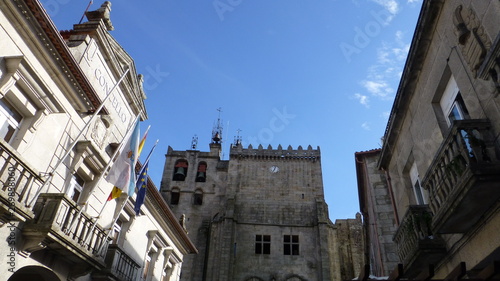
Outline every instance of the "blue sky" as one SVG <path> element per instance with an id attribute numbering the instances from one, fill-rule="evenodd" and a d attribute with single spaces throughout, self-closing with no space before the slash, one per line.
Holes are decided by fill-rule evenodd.
<path id="1" fill-rule="evenodd" d="M 379 148 L 423 0 L 319 0 L 315 1 L 281 0 L 223 0 L 193 1 L 152 0 L 148 1 L 112 1 L 111 20 L 115 28 L 111 33 L 135 60 L 137 71 L 145 76 L 146 104 L 149 116 L 142 128 L 152 125 L 144 151 L 148 151 L 156 139 L 161 140 L 151 161 L 149 174 L 159 188 L 164 162 L 164 156 L 169 145 L 176 150 L 190 149 L 192 137 L 198 135 L 198 150 L 208 151 L 212 128 L 218 116 L 217 108 L 222 108 L 221 116 L 224 128 L 224 153 L 227 160 L 228 149 L 239 129 L 245 148 L 248 144 L 278 147 L 319 146 L 321 150 L 324 188 L 331 219 L 352 218 L 359 211 L 354 156 L 355 152 Z M 73 24 L 78 22 L 89 2 L 80 0 L 41 0 L 58 29 L 71 29 Z M 89 10 L 97 10 L 102 3 L 96 1 Z"/>

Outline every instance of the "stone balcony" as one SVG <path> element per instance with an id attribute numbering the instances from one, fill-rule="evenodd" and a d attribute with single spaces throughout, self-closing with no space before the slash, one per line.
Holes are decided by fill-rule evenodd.
<path id="1" fill-rule="evenodd" d="M 422 268 L 426 268 L 428 264 L 432 264 L 436 263 L 444 257 L 446 253 L 446 246 L 444 240 L 438 235 L 432 233 L 431 227 L 432 215 L 428 205 L 410 205 L 397 231 L 394 236 L 394 240 L 397 246 L 397 250 L 400 260 L 404 263 L 405 277 L 413 278 L 419 273 Z"/>
<path id="2" fill-rule="evenodd" d="M 34 207 L 35 218 L 26 222 L 22 232 L 25 241 L 23 250 L 29 252 L 47 248 L 57 252 L 69 260 L 78 264 L 90 264 L 94 267 L 100 269 L 105 267 L 104 259 L 111 239 L 107 234 L 104 229 L 97 224 L 84 212 L 77 208 L 76 204 L 64 194 L 52 194 L 46 193 L 39 196 Z"/>
<path id="3" fill-rule="evenodd" d="M 500 163 L 498 155 L 498 148 L 495 144 L 489 120 L 473 120 L 456 120 L 448 134 L 441 145 L 422 182 L 423 187 L 429 191 L 429 204 L 434 217 L 432 223 L 433 230 L 437 233 L 464 233 L 473 227 L 488 210 L 500 197 Z"/>
<path id="4" fill-rule="evenodd" d="M 105 260 L 106 268 L 100 272 L 93 275 L 93 280 L 99 281 L 100 280 L 112 280 L 133 281 L 138 280 L 138 273 L 141 265 L 138 263 L 131 257 L 119 246 L 115 244 L 111 244 L 108 248 L 107 254 Z"/>
<path id="5" fill-rule="evenodd" d="M 34 169 L 28 165 L 28 162 L 3 140 L 0 139 L 0 222 L 4 223 L 11 220 L 18 221 L 25 221 L 34 217 L 34 215 L 30 207 L 28 206 L 37 190 L 42 186 L 44 181 Z"/>

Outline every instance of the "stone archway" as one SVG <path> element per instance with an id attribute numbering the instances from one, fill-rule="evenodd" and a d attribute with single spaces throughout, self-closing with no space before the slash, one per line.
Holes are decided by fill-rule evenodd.
<path id="1" fill-rule="evenodd" d="M 51 270 L 44 267 L 38 266 L 26 266 L 21 268 L 14 273 L 7 281 L 30 281 L 34 280 L 41 281 L 61 281 L 59 277 Z"/>

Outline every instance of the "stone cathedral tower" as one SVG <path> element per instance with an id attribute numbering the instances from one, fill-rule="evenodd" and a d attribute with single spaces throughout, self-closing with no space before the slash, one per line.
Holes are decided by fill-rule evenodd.
<path id="1" fill-rule="evenodd" d="M 293 149 L 290 145 L 286 150 L 279 146 L 276 150 L 269 146 L 266 150 L 262 146 L 243 148 L 239 140 L 231 147 L 229 160 L 221 160 L 221 141 L 214 133 L 209 153 L 196 150 L 176 151 L 168 147 L 161 188 L 161 192 L 174 213 L 178 216 L 199 251 L 198 255 L 185 256 L 181 280 L 197 281 L 204 280 L 223 281 L 272 280 L 336 280 L 349 279 L 356 276 L 362 263 L 362 234 L 360 218 L 337 221 L 334 225 L 328 217 L 328 208 L 324 198 L 320 157 L 320 150 L 310 147 Z"/>

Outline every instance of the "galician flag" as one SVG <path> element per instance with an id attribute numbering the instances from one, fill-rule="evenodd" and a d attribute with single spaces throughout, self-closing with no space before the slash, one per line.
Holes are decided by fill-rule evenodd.
<path id="1" fill-rule="evenodd" d="M 135 173 L 135 167 L 137 162 L 138 156 L 139 139 L 140 129 L 139 120 L 137 119 L 129 138 L 123 147 L 118 157 L 106 178 L 108 182 L 114 184 L 114 188 L 108 198 L 109 201 L 120 196 L 122 192 L 126 192 L 130 196 L 134 195 L 136 178 Z"/>

